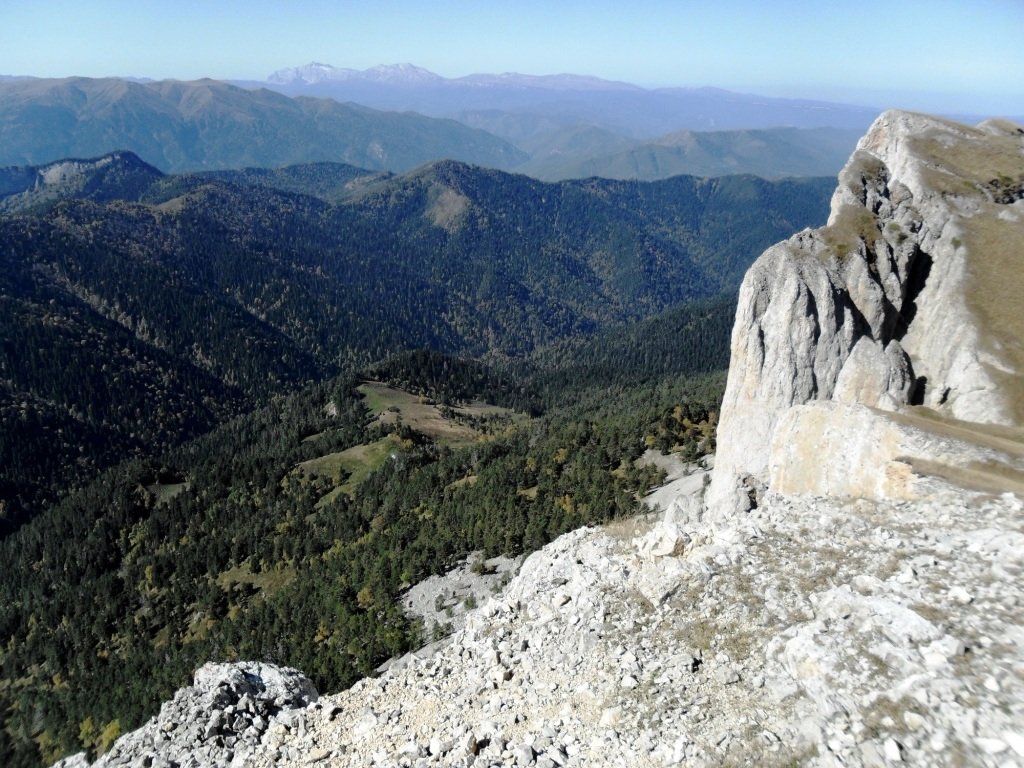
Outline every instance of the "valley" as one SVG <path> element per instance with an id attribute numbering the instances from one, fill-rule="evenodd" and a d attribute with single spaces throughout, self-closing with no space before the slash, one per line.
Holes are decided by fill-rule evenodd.
<path id="1" fill-rule="evenodd" d="M 426 348 L 508 363 L 598 331 L 674 310 L 680 304 L 728 293 L 757 252 L 780 235 L 823 218 L 830 184 L 824 178 L 770 182 L 746 176 L 712 180 L 683 177 L 645 184 L 596 180 L 550 184 L 448 161 L 431 164 L 404 176 L 382 176 L 327 163 L 279 171 L 166 176 L 127 152 L 92 161 L 46 166 L 30 178 L 7 171 L 6 216 L 0 218 L 3 314 L 0 453 L 9 469 L 1 490 L 3 530 L 10 531 L 56 497 L 58 490 L 78 485 L 121 458 L 160 452 L 307 383 L 359 369 L 403 350 Z M 460 200 L 458 212 L 438 222 L 437 200 Z"/>
<path id="2" fill-rule="evenodd" d="M 503 377 L 461 380 L 466 402 L 435 392 L 428 397 L 396 388 L 399 381 L 427 387 L 431 375 L 411 379 L 412 365 L 399 361 L 392 385 L 342 378 L 309 388 L 155 458 L 122 463 L 0 542 L 0 554 L 11 567 L 4 578 L 0 627 L 15 642 L 4 654 L 3 704 L 8 713 L 47 711 L 44 740 L 21 741 L 31 724 L 15 716 L 4 731 L 4 752 L 27 764 L 78 745 L 80 726 L 88 718 L 109 730 L 130 728 L 150 713 L 152 702 L 168 695 L 203 657 L 260 657 L 312 668 L 321 686 L 345 686 L 397 653 L 414 648 L 435 630 L 411 622 L 398 607 L 401 590 L 433 573 L 443 572 L 466 552 L 480 550 L 488 556 L 531 551 L 562 531 L 636 510 L 637 496 L 657 481 L 657 471 L 633 464 L 648 443 L 704 452 L 705 431 L 688 426 L 712 418 L 721 378 L 671 376 L 611 399 L 600 378 L 591 381 L 586 392 L 531 418 L 507 408 L 526 393 L 505 393 Z M 504 407 L 481 405 L 497 393 Z M 446 361 L 438 355 L 427 359 L 438 367 Z M 73 684 L 54 685 L 54 675 Z"/>

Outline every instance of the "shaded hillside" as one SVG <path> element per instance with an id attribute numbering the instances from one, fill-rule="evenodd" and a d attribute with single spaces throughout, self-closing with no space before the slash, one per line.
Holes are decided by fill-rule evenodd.
<path id="1" fill-rule="evenodd" d="M 732 290 L 769 231 L 787 232 L 825 214 L 830 179 L 810 179 L 773 182 L 747 176 L 705 179 L 682 176 L 653 183 L 642 183 L 593 179 L 553 184 L 451 162 L 440 162 L 372 188 L 352 200 L 349 207 L 370 215 L 384 227 L 423 249 L 421 265 L 435 277 L 486 308 L 492 323 L 505 324 L 522 311 L 517 304 L 557 304 L 560 313 L 539 318 L 545 326 L 571 331 L 592 330 L 610 319 L 636 320 L 676 303 Z M 546 332 L 533 337 L 536 341 L 554 336 Z"/>
<path id="2" fill-rule="evenodd" d="M 684 177 L 651 184 L 591 180 L 554 185 L 450 162 L 434 164 L 402 177 L 370 177 L 351 167 L 328 164 L 272 172 L 250 171 L 217 175 L 161 176 L 129 153 L 76 164 L 77 172 L 48 190 L 61 198 L 0 219 L 3 345 L 3 518 L 12 525 L 64 489 L 124 456 L 173 444 L 286 391 L 409 349 L 430 349 L 500 358 L 522 356 L 540 345 L 648 316 L 676 304 L 732 290 L 747 264 L 769 241 L 824 219 L 829 181 L 769 182 L 749 177 L 703 180 Z M 294 191 L 304 189 L 329 199 L 347 195 L 340 205 Z M 118 194 L 147 202 L 108 200 Z"/>
<path id="3" fill-rule="evenodd" d="M 130 152 L 117 152 L 89 160 L 61 160 L 42 166 L 12 166 L 0 168 L 0 212 L 14 212 L 28 209 L 65 198 L 73 198 L 98 202 L 136 199 L 163 177 L 162 173 Z"/>
<path id="4" fill-rule="evenodd" d="M 689 376 L 723 370 L 727 367 L 729 344 L 735 310 L 735 297 L 731 295 L 687 303 L 633 324 L 610 328 L 593 336 L 560 340 L 536 351 L 529 359 L 531 370 L 528 377 L 541 400 L 555 406 L 569 402 L 578 394 L 600 384 L 621 391 L 678 376 Z"/>
<path id="5" fill-rule="evenodd" d="M 26 79 L 0 82 L 0 165 L 40 164 L 68 157 L 90 157 L 117 150 L 130 150 L 151 164 L 168 171 L 264 166 L 271 167 L 311 161 L 338 161 L 373 169 L 406 170 L 436 158 L 450 158 L 497 167 L 511 167 L 526 157 L 507 142 L 454 121 L 380 111 L 326 99 L 290 98 L 268 90 L 247 90 L 212 80 L 136 82 L 114 79 L 67 78 L 63 79 Z"/>
<path id="6" fill-rule="evenodd" d="M 395 270 L 389 285 L 372 281 L 372 257 L 359 251 L 377 239 L 374 232 L 341 210 L 332 226 L 317 221 L 329 208 L 313 198 L 216 185 L 202 187 L 166 209 L 119 202 L 103 206 L 80 200 L 64 200 L 38 216 L 0 219 L 0 255 L 6 287 L 3 298 L 5 405 L 5 450 L 20 457 L 4 465 L 9 516 L 20 517 L 64 485 L 86 476 L 147 436 L 150 450 L 206 430 L 226 415 L 246 410 L 276 393 L 407 346 L 453 347 L 458 345 L 442 319 L 420 323 L 445 302 L 443 290 Z M 35 430 L 35 441 L 21 441 L 15 427 L 25 409 L 57 431 L 73 420 L 68 449 L 79 453 L 63 463 L 61 451 Z M 369 253 L 394 252 L 394 247 L 370 245 Z M 165 418 L 167 408 L 182 412 L 178 418 Z M 134 433 L 128 444 L 116 435 Z"/>
<path id="7" fill-rule="evenodd" d="M 329 202 L 338 202 L 355 194 L 367 185 L 388 178 L 388 172 L 372 171 L 343 163 L 317 162 L 274 169 L 262 168 L 246 168 L 237 170 L 206 171 L 189 174 L 195 184 L 208 180 L 216 180 L 243 186 L 268 187 L 282 191 L 313 196 Z M 149 196 L 161 194 L 156 190 L 152 189 Z"/>
<path id="8" fill-rule="evenodd" d="M 391 178 L 390 172 L 372 171 L 347 164 L 323 161 L 273 169 L 257 167 L 208 171 L 198 171 L 168 176 L 143 161 L 130 151 L 112 153 L 88 160 L 61 160 L 41 166 L 11 166 L 0 168 L 0 213 L 12 213 L 28 210 L 57 200 L 71 198 L 105 203 L 115 200 L 142 202 L 165 201 L 213 182 L 243 187 L 270 188 L 275 190 L 317 197 L 328 202 L 336 202 L 352 196 L 367 186 Z"/>

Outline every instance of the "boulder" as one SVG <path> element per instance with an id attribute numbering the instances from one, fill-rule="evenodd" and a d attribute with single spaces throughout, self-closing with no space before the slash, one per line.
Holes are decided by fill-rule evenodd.
<path id="1" fill-rule="evenodd" d="M 257 662 L 208 663 L 195 672 L 193 685 L 179 690 L 170 701 L 165 702 L 157 715 L 140 728 L 119 738 L 110 750 L 93 762 L 93 768 L 106 768 L 121 765 L 189 765 L 228 765 L 233 759 L 260 749 L 262 733 L 274 730 L 275 725 L 287 732 L 287 726 L 277 720 L 295 709 L 304 708 L 318 699 L 318 692 L 309 679 L 295 669 Z M 89 764 L 84 755 L 76 755 L 57 764 L 62 768 L 88 768 Z"/>

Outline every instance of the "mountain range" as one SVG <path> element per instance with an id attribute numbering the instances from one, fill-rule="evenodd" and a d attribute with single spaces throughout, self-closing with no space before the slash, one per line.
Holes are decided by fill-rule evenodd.
<path id="1" fill-rule="evenodd" d="M 25 166 L 128 149 L 167 173 L 255 166 L 274 168 L 303 162 L 342 162 L 368 169 L 402 172 L 439 158 L 525 173 L 544 180 L 598 176 L 652 180 L 679 174 L 704 175 L 753 173 L 769 177 L 836 174 L 860 130 L 843 126 L 856 121 L 843 108 L 809 107 L 798 102 L 778 104 L 721 92 L 660 93 L 576 76 L 561 78 L 482 77 L 455 85 L 422 74 L 384 69 L 375 78 L 359 72 L 348 79 L 289 80 L 283 75 L 265 84 L 234 85 L 210 80 L 192 82 L 73 78 L 57 79 L 15 78 L 0 82 L 0 165 Z M 445 108 L 453 93 L 461 94 L 458 109 Z M 735 119 L 704 118 L 731 109 Z M 396 91 L 412 101 L 396 101 L 387 95 Z M 626 125 L 640 116 L 651 125 Z M 840 127 L 809 127 L 832 120 Z M 697 131 L 719 125 L 733 128 Z"/>
<path id="2" fill-rule="evenodd" d="M 522 764 L 567 764 L 588 743 L 596 755 L 654 755 L 632 695 L 673 714 L 657 727 L 675 739 L 685 715 L 700 751 L 675 746 L 660 761 L 802 762 L 812 753 L 842 755 L 844 763 L 942 755 L 955 723 L 972 721 L 949 707 L 950 674 L 984 692 L 985 754 L 1011 755 L 1022 687 L 994 673 L 1021 660 L 981 638 L 1013 637 L 1013 559 L 960 558 L 974 540 L 1013 542 L 1023 486 L 1015 262 L 1024 196 L 1021 128 L 994 120 L 976 129 L 895 111 L 695 89 L 653 89 L 577 75 L 485 74 L 449 79 L 410 64 L 341 70 L 323 63 L 276 71 L 264 82 L 0 77 L 0 764 L 28 768 L 83 750 L 115 764 L 122 732 L 140 726 L 189 674 L 208 660 L 257 659 L 302 668 L 320 690 L 337 690 L 452 631 L 449 619 L 477 598 L 437 593 L 430 621 L 407 614 L 412 586 L 461 566 L 486 573 L 495 555 L 523 556 L 565 532 L 637 513 L 662 470 L 717 452 L 713 476 L 684 481 L 693 495 L 671 499 L 671 516 L 634 547 L 635 520 L 613 529 L 619 561 L 591 548 L 588 568 L 607 576 L 622 563 L 619 598 L 579 570 L 588 556 L 566 550 L 567 576 L 521 593 L 508 612 L 540 610 L 527 634 L 493 649 L 507 620 L 471 626 L 441 677 L 458 712 L 496 709 L 514 690 L 531 695 L 531 669 L 560 715 L 549 736 L 537 717 L 540 699 L 486 714 L 487 731 L 450 723 L 467 757 L 510 761 L 496 717 L 534 732 L 513 758 Z M 284 745 L 291 716 L 239 698 L 230 710 L 163 718 L 169 737 L 205 753 L 198 761 L 248 763 L 246 740 Z M 336 751 L 315 753 L 303 725 L 294 742 L 269 758 L 365 762 L 352 720 L 384 711 L 308 710 L 325 731 L 334 715 Z M 393 741 L 376 763 L 448 754 L 454 746 L 369 728 Z M 837 741 L 835 700 L 871 742 Z M 865 693 L 916 689 L 913 710 Z M 784 721 L 733 722 L 783 703 Z M 574 685 L 586 704 L 566 717 L 565 693 Z M 964 599 L 949 589 L 973 562 Z M 428 667 L 410 664 L 411 699 Z M 835 670 L 836 698 L 816 676 Z"/>
<path id="3" fill-rule="evenodd" d="M 231 168 L 246 166 L 274 167 L 316 160 L 334 160 L 370 168 L 404 171 L 438 158 L 454 158 L 482 165 L 509 167 L 527 158 L 504 140 L 454 121 L 381 111 L 328 99 L 290 98 L 268 90 L 248 90 L 214 80 L 142 82 L 114 79 L 67 78 L 63 79 L 23 79 L 0 83 L 0 164 L 19 165 L 43 163 L 69 157 L 93 157 L 115 150 L 130 149 L 147 162 L 167 171 Z"/>
<path id="4" fill-rule="evenodd" d="M 519 142 L 520 149 L 532 149 L 530 160 L 517 167 L 518 171 L 546 180 L 597 177 L 620 179 L 657 180 L 681 174 L 712 176 L 747 173 L 769 178 L 831 175 L 844 161 L 859 137 L 856 130 L 823 128 L 776 128 L 711 131 L 681 131 L 640 143 L 625 142 L 615 135 L 594 136 L 600 129 L 586 129 L 563 131 Z"/>
<path id="5" fill-rule="evenodd" d="M 491 110 L 550 120 L 561 126 L 589 124 L 642 140 L 679 130 L 721 130 L 778 127 L 831 127 L 863 130 L 877 114 L 877 109 L 821 101 L 764 97 L 712 88 L 643 88 L 632 84 L 570 74 L 536 76 L 514 73 L 473 75 L 449 79 L 410 64 L 384 65 L 361 71 L 316 63 L 275 71 L 261 85 L 293 95 L 327 96 L 342 101 L 353 101 L 382 109 L 412 110 L 426 115 L 456 117 L 461 114 Z"/>
<path id="6" fill-rule="evenodd" d="M 661 475 L 640 456 L 657 448 L 689 461 L 712 449 L 736 288 L 751 261 L 769 242 L 825 221 L 834 181 L 813 176 L 772 180 L 732 172 L 751 168 L 766 176 L 828 172 L 850 129 L 800 123 L 832 107 L 768 101 L 716 91 L 658 91 L 581 77 L 473 76 L 455 84 L 411 65 L 345 73 L 321 66 L 299 73 L 277 73 L 272 88 L 216 82 L 11 78 L 0 84 L 0 224 L 0 563 L 0 762 L 16 767 L 46 764 L 71 751 L 105 752 L 121 731 L 139 725 L 197 663 L 212 658 L 260 658 L 302 667 L 323 687 L 347 686 L 387 659 L 451 630 L 406 617 L 398 595 L 473 551 L 515 554 L 534 550 L 564 531 L 632 513 Z M 430 116 L 339 101 L 325 90 L 344 85 L 459 109 Z M 771 125 L 750 127 L 747 108 Z"/>
<path id="7" fill-rule="evenodd" d="M 381 109 L 410 110 L 426 115 L 451 118 L 503 138 L 531 156 L 514 170 L 545 179 L 583 178 L 589 175 L 652 180 L 677 174 L 710 175 L 749 173 L 771 176 L 836 174 L 877 112 L 875 108 L 811 100 L 772 98 L 711 88 L 644 88 L 628 83 L 578 75 L 475 74 L 449 79 L 412 64 L 385 65 L 360 70 L 313 63 L 276 71 L 258 85 L 292 95 L 309 95 L 356 102 Z M 700 149 L 686 149 L 680 135 L 690 136 Z"/>
<path id="8" fill-rule="evenodd" d="M 18 767 L 45 764 L 81 747 L 103 751 L 120 730 L 137 726 L 201 659 L 244 653 L 301 664 L 325 687 L 348 683 L 435 631 L 406 620 L 394 598 L 406 582 L 443 570 L 466 550 L 513 551 L 535 548 L 564 530 L 631 511 L 657 474 L 632 463 L 648 444 L 695 453 L 706 446 L 721 378 L 705 375 L 723 366 L 736 281 L 760 249 L 787 232 L 823 221 L 832 180 L 675 177 L 655 182 L 592 179 L 551 183 L 443 159 L 398 175 L 334 163 L 165 174 L 131 152 L 0 169 L 0 562 L 0 635 L 5 649 L 0 670 L 0 763 Z M 317 639 L 317 625 L 330 614 L 330 635 Z"/>
<path id="9" fill-rule="evenodd" d="M 1003 765 L 1021 752 L 1022 664 L 1020 603 L 1022 440 L 1019 255 L 1024 236 L 1024 132 L 1003 120 L 974 127 L 893 111 L 880 117 L 841 173 L 825 228 L 808 229 L 815 180 L 767 182 L 749 177 L 633 182 L 593 179 L 553 184 L 442 160 L 398 177 L 331 165 L 166 176 L 128 153 L 11 172 L 2 179 L 9 210 L 0 219 L 2 351 L 4 429 L 33 437 L 32 406 L 129 439 L 146 430 L 150 409 L 196 414 L 236 396 L 249 411 L 173 448 L 158 442 L 51 503 L 0 542 L 0 757 L 13 768 L 59 763 L 60 768 L 155 763 L 286 765 L 426 762 L 819 764 Z M 746 245 L 776 224 L 800 231 L 762 253 L 733 293 L 689 301 L 725 286 Z M 524 562 L 512 583 L 466 592 L 465 582 L 574 529 Z M 68 464 L 87 459 L 68 431 L 56 429 L 35 448 Z M 680 474 L 655 495 L 667 514 L 638 516 L 641 496 L 662 480 L 656 464 Z M 18 439 L 4 445 L 3 468 L 33 466 Z M 683 463 L 716 451 L 711 478 Z M 723 402 L 720 375 L 732 327 L 731 362 Z M 166 699 L 198 669 L 194 687 Z M 464 631 L 445 622 L 466 613 Z"/>

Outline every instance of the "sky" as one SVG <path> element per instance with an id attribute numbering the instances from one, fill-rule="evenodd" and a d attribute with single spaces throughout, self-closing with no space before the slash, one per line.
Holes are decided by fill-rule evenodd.
<path id="1" fill-rule="evenodd" d="M 316 61 L 355 69 L 407 61 L 450 78 L 478 72 L 575 73 L 647 86 L 710 86 L 768 95 L 836 100 L 883 108 L 892 106 L 950 113 L 1024 115 L 1024 0 L 637 0 L 625 1 L 529 0 L 173 0 L 0 0 L 0 74 L 51 77 L 76 75 L 191 79 L 200 78 L 263 80 L 274 70 Z"/>

